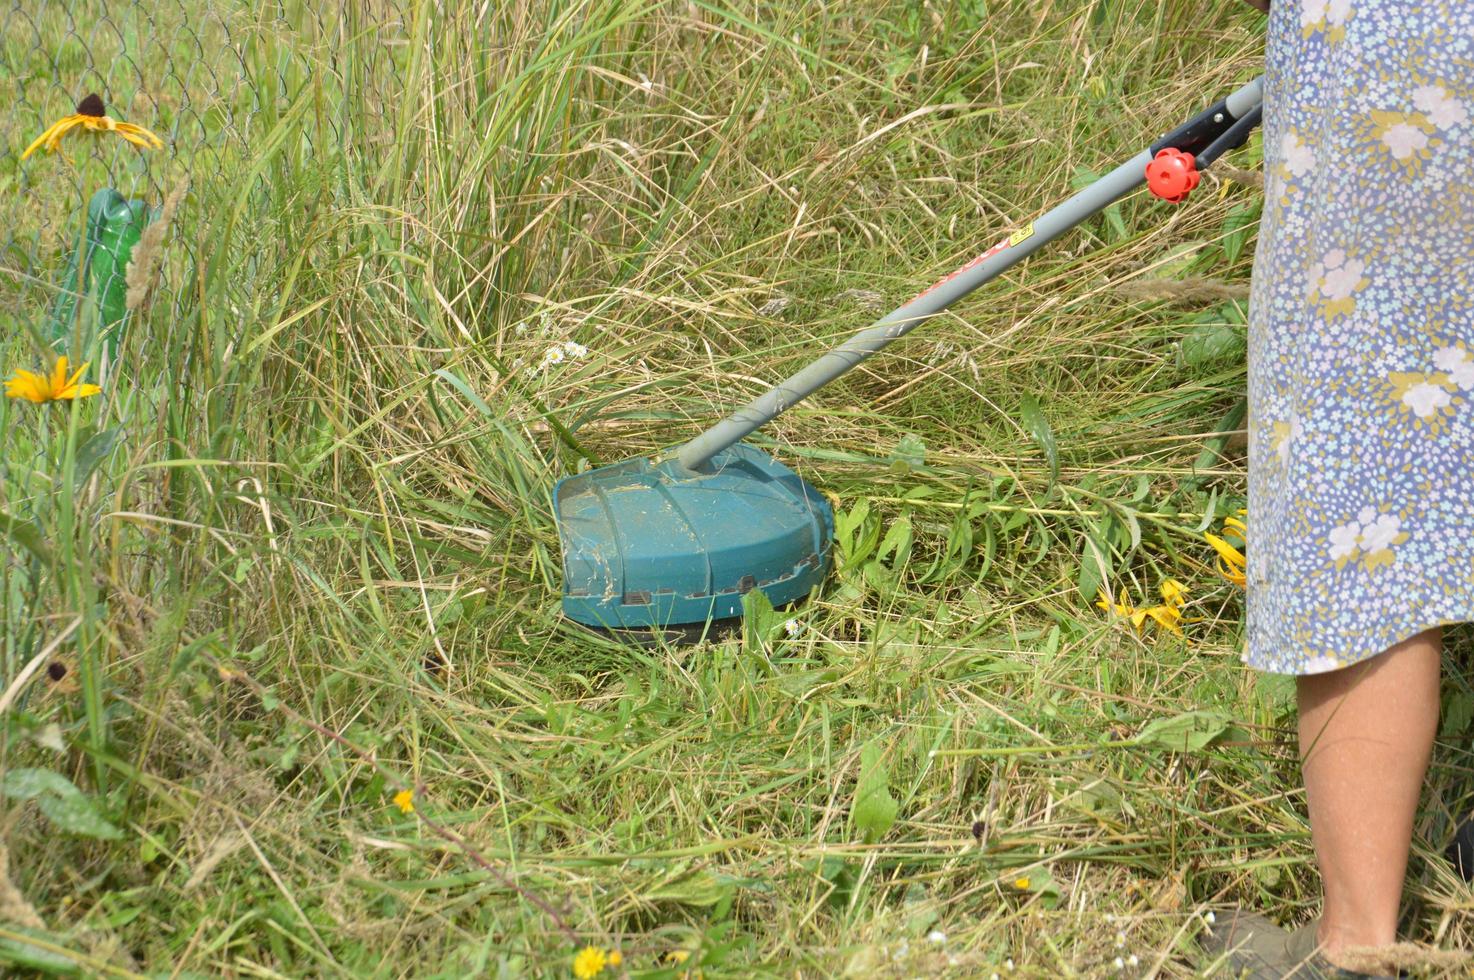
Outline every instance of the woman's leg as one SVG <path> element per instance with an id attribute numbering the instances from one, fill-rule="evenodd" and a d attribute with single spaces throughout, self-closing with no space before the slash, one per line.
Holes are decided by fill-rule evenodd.
<path id="1" fill-rule="evenodd" d="M 1347 947 L 1387 945 L 1394 942 L 1414 819 L 1438 724 L 1441 628 L 1430 629 L 1401 643 L 1378 656 L 1338 671 L 1298 678 L 1300 746 L 1313 841 L 1326 895 L 1319 933 L 1326 957 L 1334 962 Z"/>

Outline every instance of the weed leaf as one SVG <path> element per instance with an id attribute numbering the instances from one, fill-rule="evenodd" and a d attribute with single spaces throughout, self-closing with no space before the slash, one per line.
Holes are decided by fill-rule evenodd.
<path id="1" fill-rule="evenodd" d="M 0 793 L 9 798 L 19 800 L 36 799 L 39 808 L 57 828 L 65 832 L 93 838 L 115 840 L 123 836 L 121 832 L 98 813 L 93 800 L 84 794 L 66 777 L 54 771 L 36 768 L 20 768 L 8 771 L 0 782 Z"/>
<path id="2" fill-rule="evenodd" d="M 861 764 L 853 811 L 854 824 L 862 834 L 867 843 L 875 843 L 888 831 L 895 821 L 898 810 L 898 801 L 890 794 L 888 773 L 882 760 L 884 748 L 880 739 L 865 744 L 861 751 Z"/>
<path id="3" fill-rule="evenodd" d="M 1201 751 L 1225 735 L 1231 727 L 1231 719 L 1219 712 L 1208 710 L 1195 710 L 1168 718 L 1156 719 L 1144 727 L 1136 739 L 1139 744 L 1180 752 Z"/>

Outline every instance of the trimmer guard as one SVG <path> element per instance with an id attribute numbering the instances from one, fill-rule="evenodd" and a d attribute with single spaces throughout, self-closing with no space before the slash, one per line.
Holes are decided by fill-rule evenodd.
<path id="1" fill-rule="evenodd" d="M 564 565 L 563 612 L 573 620 L 592 627 L 614 629 L 683 626 L 740 617 L 744 593 L 759 587 L 774 606 L 805 597 L 827 574 L 834 523 L 832 507 L 812 485 L 763 452 L 740 442 L 716 454 L 699 473 L 684 469 L 678 461 L 639 458 L 564 478 L 554 490 Z"/>

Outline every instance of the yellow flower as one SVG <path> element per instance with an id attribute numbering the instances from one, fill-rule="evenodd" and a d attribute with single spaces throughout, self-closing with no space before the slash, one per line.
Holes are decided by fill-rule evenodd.
<path id="1" fill-rule="evenodd" d="M 1015 889 L 1022 891 L 1029 889 L 1031 882 L 1028 877 L 1019 877 L 1013 880 L 1012 884 Z"/>
<path id="2" fill-rule="evenodd" d="M 19 159 L 24 160 L 40 147 L 49 152 L 59 151 L 62 138 L 78 128 L 98 133 L 112 132 L 129 142 L 144 149 L 164 147 L 164 143 L 158 136 L 143 127 L 113 119 L 105 114 L 103 101 L 97 94 L 89 94 L 79 104 L 75 113 L 62 118 L 51 125 L 24 150 Z"/>
<path id="3" fill-rule="evenodd" d="M 622 954 L 618 949 L 609 951 L 607 959 L 607 963 L 610 968 L 618 968 L 622 963 Z"/>
<path id="4" fill-rule="evenodd" d="M 1238 539 L 1242 547 L 1247 547 L 1247 529 L 1244 522 L 1234 517 L 1224 519 L 1224 536 L 1205 533 L 1204 537 L 1217 553 L 1217 569 L 1219 574 L 1228 581 L 1242 588 L 1246 586 L 1246 570 L 1247 560 L 1242 550 L 1229 542 L 1228 538 Z"/>
<path id="5" fill-rule="evenodd" d="M 605 951 L 597 947 L 589 946 L 580 951 L 576 956 L 573 963 L 573 973 L 580 980 L 590 980 L 602 973 L 609 959 Z"/>
<path id="6" fill-rule="evenodd" d="M 412 790 L 407 789 L 400 791 L 393 796 L 393 803 L 399 807 L 403 813 L 408 814 L 413 813 L 415 809 L 414 802 L 414 795 Z"/>
<path id="7" fill-rule="evenodd" d="M 1128 619 L 1135 630 L 1140 631 L 1144 628 L 1145 622 L 1149 619 L 1168 631 L 1181 635 L 1180 623 L 1184 620 L 1180 612 L 1187 591 L 1178 581 L 1169 579 L 1159 587 L 1164 600 L 1163 604 L 1147 607 L 1135 607 L 1126 602 L 1111 602 L 1103 589 L 1096 604 L 1102 609 Z"/>
<path id="8" fill-rule="evenodd" d="M 686 963 L 691 955 L 691 951 L 683 949 L 675 949 L 667 952 L 664 957 L 664 963 L 676 966 Z M 693 971 L 688 970 L 682 971 L 679 975 L 680 980 L 702 980 L 704 974 L 700 969 Z"/>
<path id="9" fill-rule="evenodd" d="M 77 383 L 89 365 L 86 361 L 74 373 L 68 374 L 68 357 L 60 356 L 50 374 L 16 369 L 14 377 L 5 382 L 7 397 L 26 400 L 38 404 L 61 400 L 73 400 L 97 394 L 101 389 L 97 385 Z"/>

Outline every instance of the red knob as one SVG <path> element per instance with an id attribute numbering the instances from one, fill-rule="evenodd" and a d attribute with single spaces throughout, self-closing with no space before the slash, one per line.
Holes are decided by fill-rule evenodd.
<path id="1" fill-rule="evenodd" d="M 1196 168 L 1193 155 L 1171 147 L 1160 150 L 1146 168 L 1146 177 L 1150 193 L 1170 203 L 1180 203 L 1200 182 L 1200 174 Z"/>

